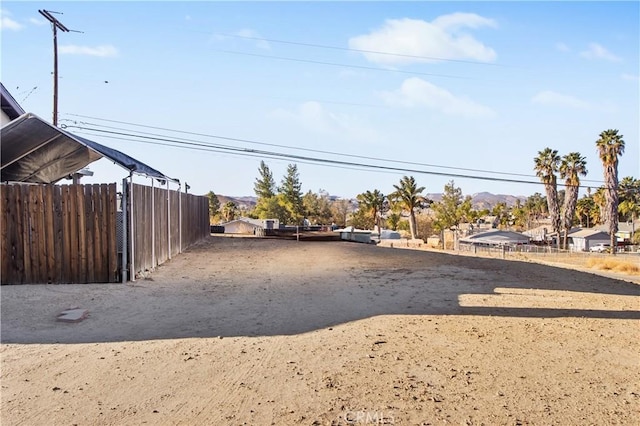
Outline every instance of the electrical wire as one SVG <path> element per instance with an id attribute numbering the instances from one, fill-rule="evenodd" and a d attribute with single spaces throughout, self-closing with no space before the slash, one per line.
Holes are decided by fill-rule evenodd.
<path id="1" fill-rule="evenodd" d="M 147 125 L 123 121 L 106 119 L 78 114 L 64 113 L 66 115 L 126 125 L 130 126 L 146 128 L 196 136 L 240 142 L 273 147 L 289 149 L 315 153 L 333 155 L 350 158 L 377 161 L 415 166 L 429 167 L 468 172 L 472 172 L 508 176 L 517 176 L 521 177 L 534 178 L 531 174 L 527 174 L 486 170 L 470 168 L 465 168 L 399 160 L 368 156 L 341 153 L 333 151 L 320 150 L 308 148 L 294 147 L 286 145 L 262 142 L 246 139 L 228 137 L 187 131 Z M 115 130 L 129 130 L 116 127 L 112 127 L 94 123 L 81 123 Z M 136 131 L 138 133 L 153 136 L 164 136 L 162 135 L 153 133 Z M 582 182 L 589 182 L 601 184 L 601 181 L 589 180 L 583 179 Z M 177 137 L 176 140 L 192 141 L 188 139 Z"/>
<path id="2" fill-rule="evenodd" d="M 245 36 L 237 34 L 219 33 L 212 33 L 207 31 L 189 30 L 195 32 L 201 32 L 216 36 L 223 37 L 237 38 L 275 43 L 301 46 L 335 50 L 348 51 L 362 53 L 366 53 L 415 59 L 434 61 L 452 62 L 479 65 L 492 66 L 506 66 L 506 65 L 484 62 L 467 60 L 418 55 L 405 54 L 381 51 L 342 47 L 302 42 L 291 41 L 265 38 L 254 36 Z"/>
<path id="3" fill-rule="evenodd" d="M 362 69 L 385 72 L 389 72 L 405 74 L 435 77 L 470 80 L 478 80 L 473 78 L 461 76 L 446 74 L 429 73 L 413 71 L 409 71 L 389 68 L 382 68 L 360 65 L 355 65 L 305 59 L 269 55 L 265 55 L 256 53 L 243 52 L 228 50 L 216 49 L 212 49 L 212 51 L 223 53 L 256 57 L 283 60 L 288 61 L 333 66 L 348 68 Z"/>
<path id="4" fill-rule="evenodd" d="M 194 147 L 206 151 L 218 152 L 223 151 L 243 155 L 271 158 L 284 158 L 297 161 L 305 161 L 317 164 L 354 167 L 367 169 L 391 171 L 395 172 L 433 175 L 446 177 L 514 183 L 541 185 L 540 181 L 530 181 L 519 179 L 512 179 L 438 172 L 434 171 L 404 168 L 336 160 L 270 151 L 259 150 L 240 147 L 233 147 L 222 145 L 216 145 L 199 142 L 187 142 L 169 138 L 139 135 L 129 133 L 107 130 L 90 128 L 76 125 L 66 126 L 66 127 L 77 128 L 82 130 L 121 137 L 137 138 L 134 142 L 143 142 L 159 145 L 165 145 L 171 142 L 172 146 L 181 148 L 188 147 Z M 586 188 L 586 186 L 577 186 L 580 188 Z"/>

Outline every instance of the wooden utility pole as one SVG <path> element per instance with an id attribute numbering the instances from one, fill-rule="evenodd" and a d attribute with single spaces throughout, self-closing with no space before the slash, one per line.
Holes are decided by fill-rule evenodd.
<path id="1" fill-rule="evenodd" d="M 46 18 L 52 25 L 53 33 L 54 55 L 53 87 L 53 125 L 57 127 L 58 115 L 58 66 L 57 43 L 57 31 L 58 29 L 64 32 L 81 32 L 79 31 L 70 30 L 65 26 L 56 18 L 51 14 L 62 14 L 61 12 L 57 12 L 44 10 L 38 10 L 40 14 Z"/>

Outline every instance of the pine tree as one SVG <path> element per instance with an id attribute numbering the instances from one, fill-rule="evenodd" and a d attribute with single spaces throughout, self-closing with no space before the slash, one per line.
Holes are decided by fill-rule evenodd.
<path id="1" fill-rule="evenodd" d="M 275 182 L 273 178 L 272 173 L 269 168 L 264 161 L 261 161 L 259 169 L 259 176 L 256 180 L 254 184 L 254 191 L 259 200 L 264 199 L 269 199 L 275 195 Z"/>
<path id="2" fill-rule="evenodd" d="M 301 224 L 304 217 L 304 208 L 302 198 L 302 188 L 296 164 L 289 164 L 287 168 L 287 174 L 283 179 L 279 188 L 278 191 L 283 197 L 287 208 L 290 214 L 291 220 L 293 224 Z"/>

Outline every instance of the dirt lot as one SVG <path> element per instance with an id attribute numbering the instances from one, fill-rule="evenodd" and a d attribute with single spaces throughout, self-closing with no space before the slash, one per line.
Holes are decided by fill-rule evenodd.
<path id="1" fill-rule="evenodd" d="M 637 424 L 640 403 L 640 285 L 588 273 L 529 263 L 467 257 L 432 252 L 391 249 L 353 243 L 304 242 L 213 237 L 160 267 L 146 279 L 127 285 L 4 286 L 1 290 L 1 425 L 229 424 L 233 425 L 454 424 L 520 425 L 529 424 Z M 71 306 L 89 309 L 89 319 L 73 324 L 56 322 L 56 315 Z"/>

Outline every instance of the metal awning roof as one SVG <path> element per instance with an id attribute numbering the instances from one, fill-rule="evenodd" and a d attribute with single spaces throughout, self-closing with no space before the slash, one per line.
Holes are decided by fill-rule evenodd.
<path id="1" fill-rule="evenodd" d="M 37 183 L 54 183 L 75 173 L 100 158 L 107 158 L 132 173 L 162 180 L 178 181 L 121 152 L 55 127 L 49 123 L 32 113 L 26 113 L 7 124 L 0 129 L 0 139 L 1 181 L 7 181 Z"/>

